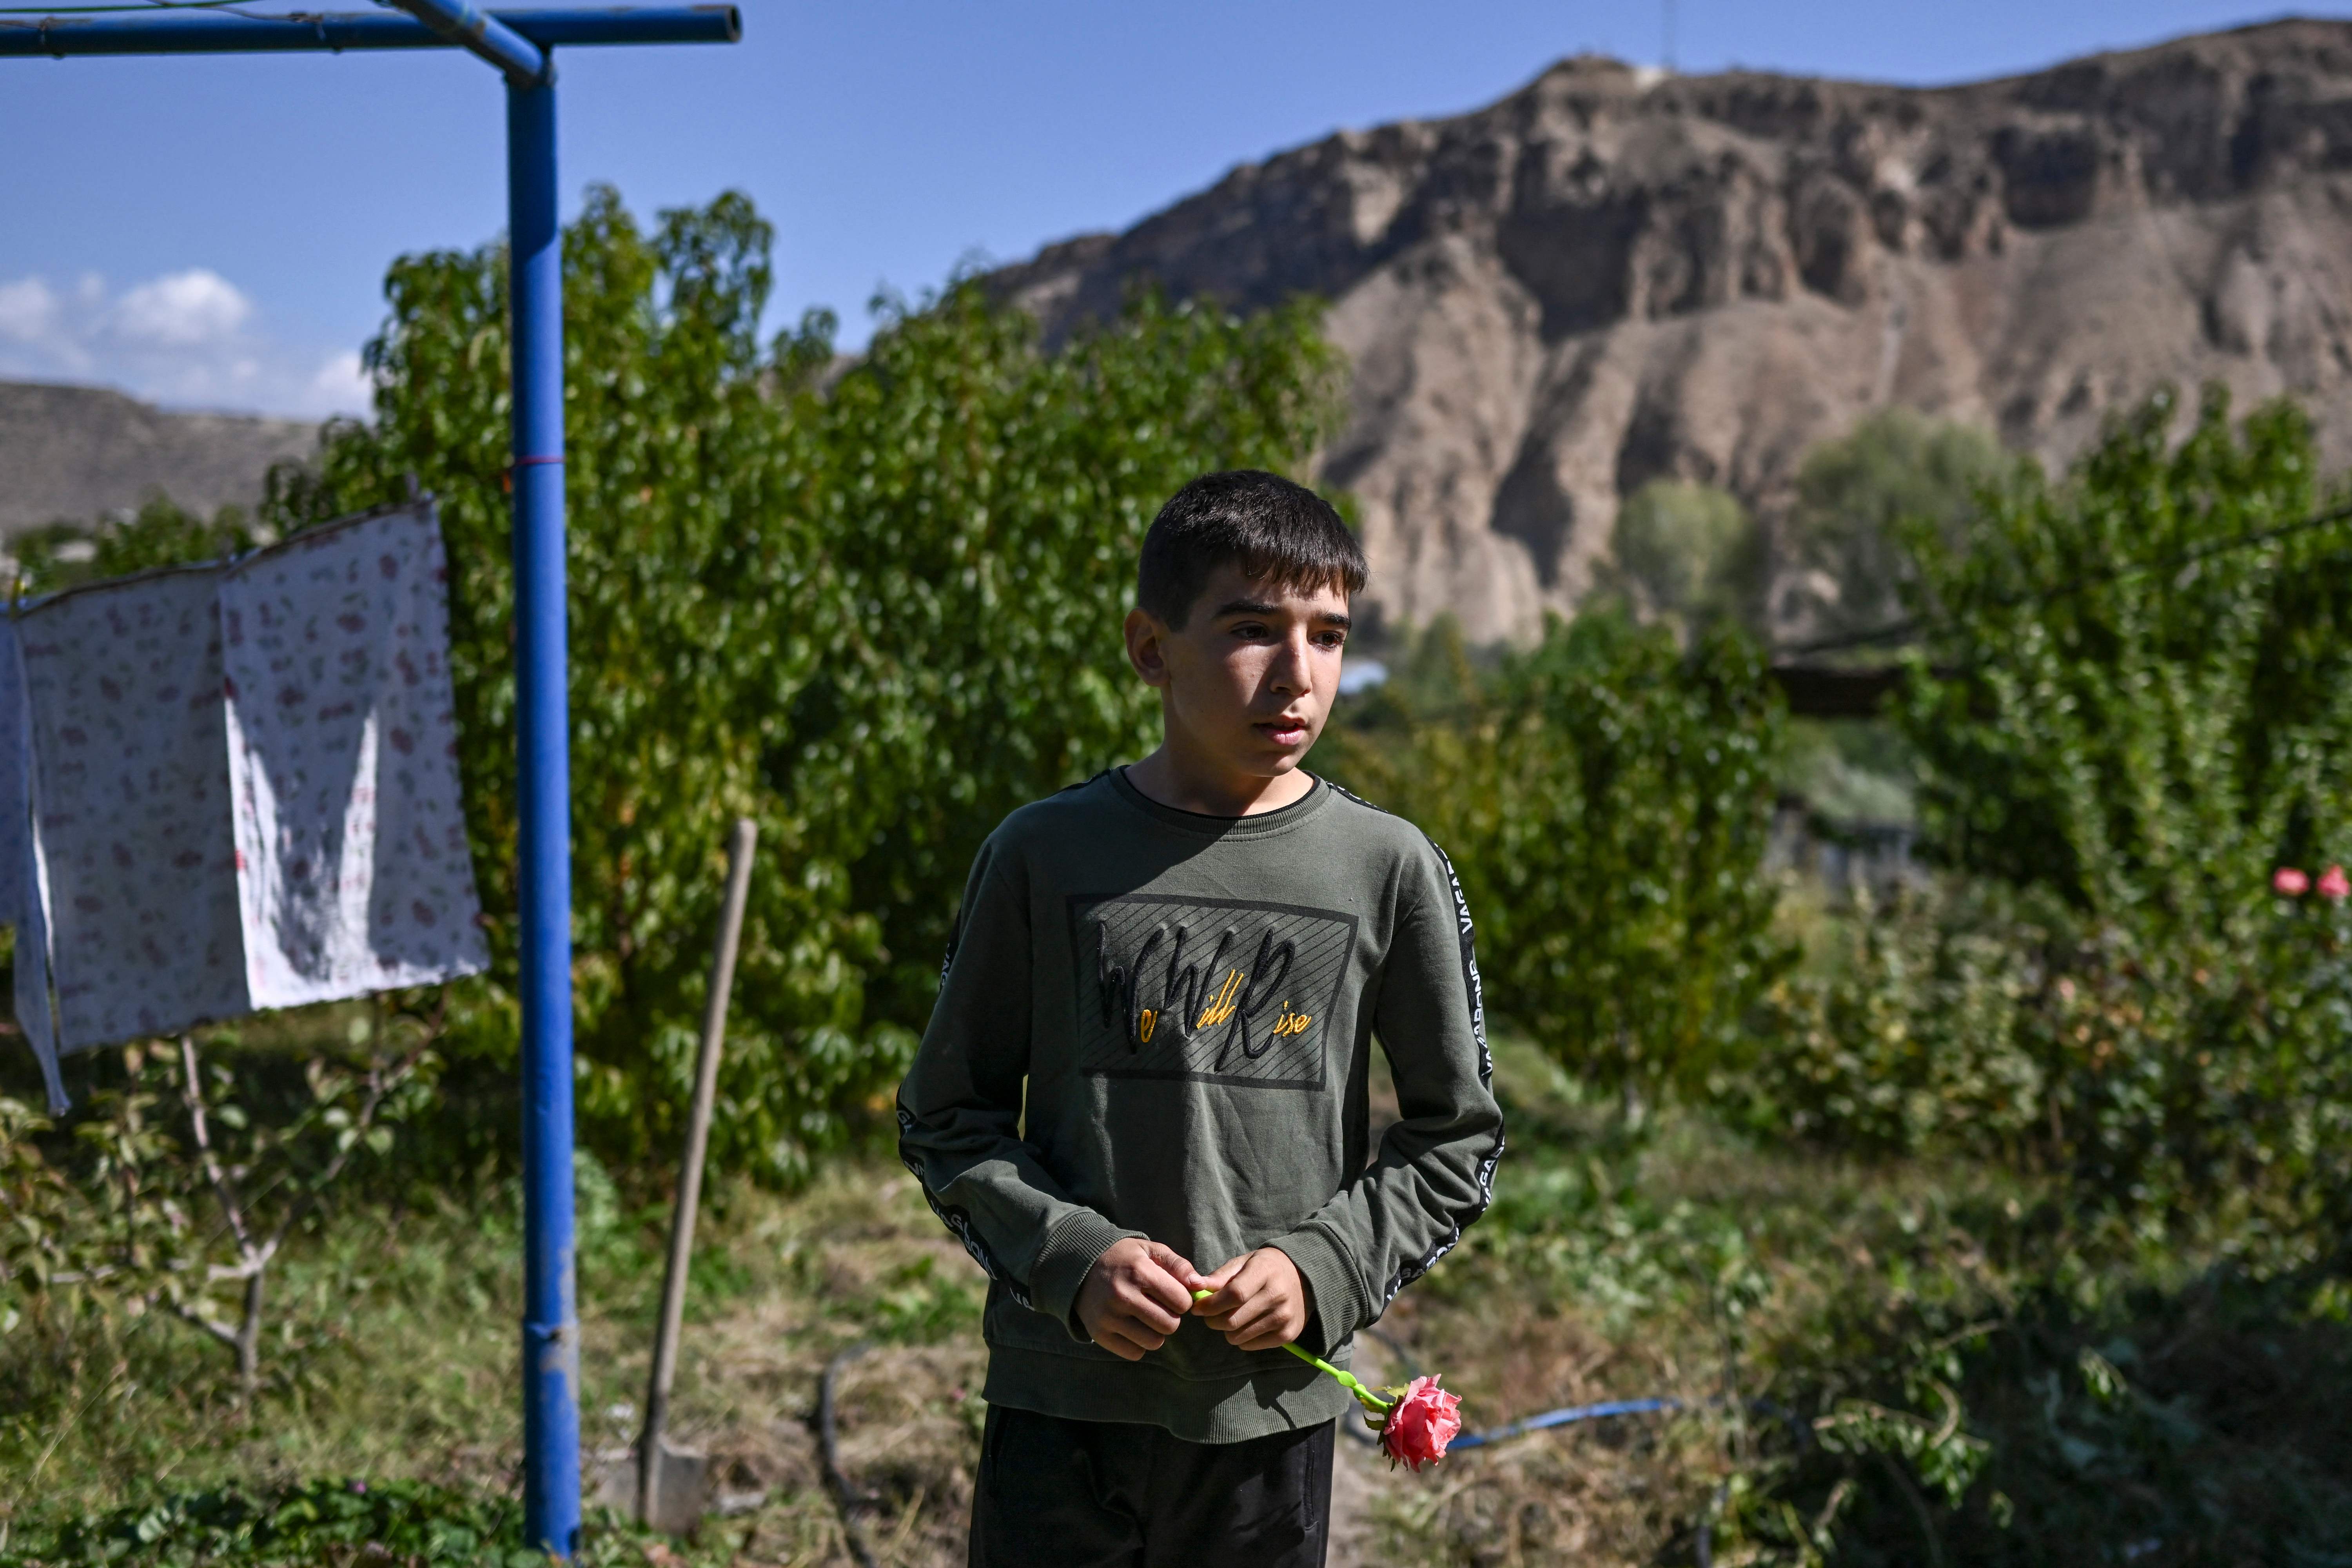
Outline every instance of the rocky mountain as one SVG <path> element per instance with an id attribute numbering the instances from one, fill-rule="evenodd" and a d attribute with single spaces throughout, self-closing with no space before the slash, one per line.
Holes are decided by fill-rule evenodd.
<path id="1" fill-rule="evenodd" d="M 1727 485 L 1769 521 L 1807 448 L 1889 403 L 1994 427 L 2009 444 L 2061 463 L 2158 383 L 2226 382 L 2243 400 L 2291 391 L 2317 416 L 2332 467 L 2352 454 L 2352 22 L 2291 20 L 2078 60 L 2027 76 L 1930 90 L 1747 72 L 1671 78 L 1591 56 L 1561 61 L 1497 104 L 1457 118 L 1349 132 L 1248 165 L 1122 234 L 1080 237 L 995 276 L 1055 332 L 1113 308 L 1132 276 L 1248 308 L 1308 290 L 1330 300 L 1329 331 L 1353 361 L 1351 424 L 1321 459 L 1325 476 L 1360 498 L 1378 606 L 1412 622 L 1452 609 L 1476 637 L 1528 634 L 1547 608 L 1572 606 L 1606 545 L 1620 498 L 1659 475 Z"/>
<path id="2" fill-rule="evenodd" d="M 139 504 L 159 491 L 184 506 L 206 514 L 225 502 L 250 504 L 260 498 L 264 475 L 273 461 L 312 455 L 319 427 L 302 421 L 165 412 L 110 389 L 0 381 L 0 533 L 64 520 L 83 522 Z"/>

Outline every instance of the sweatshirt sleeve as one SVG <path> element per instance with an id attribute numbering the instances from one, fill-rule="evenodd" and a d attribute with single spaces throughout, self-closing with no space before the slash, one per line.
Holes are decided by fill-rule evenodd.
<path id="1" fill-rule="evenodd" d="M 1386 1132 L 1372 1164 L 1297 1227 L 1270 1241 L 1292 1258 L 1311 1290 L 1315 1307 L 1308 1348 L 1327 1352 L 1380 1317 L 1397 1292 L 1433 1268 L 1487 1207 L 1504 1142 L 1501 1111 L 1494 1097 L 1470 917 L 1449 860 L 1426 839 L 1426 853 L 1413 858 L 1401 892 L 1399 921 L 1379 984 L 1373 1024 L 1391 1065 L 1402 1116 Z"/>
<path id="2" fill-rule="evenodd" d="M 1053 1316 L 1081 1342 L 1087 1337 L 1072 1315 L 1078 1287 L 1103 1252 L 1123 1237 L 1139 1236 L 1069 1198 L 1019 1135 L 1029 1061 L 1034 965 L 1027 900 L 1018 885 L 1019 868 L 992 841 L 976 858 L 951 939 L 939 999 L 897 1100 L 900 1158 L 918 1180 L 930 1206 L 985 1272 L 1017 1303 Z"/>

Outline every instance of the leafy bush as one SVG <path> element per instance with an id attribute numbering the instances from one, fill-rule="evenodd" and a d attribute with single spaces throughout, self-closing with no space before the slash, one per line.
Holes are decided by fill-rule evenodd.
<path id="1" fill-rule="evenodd" d="M 1713 1087 L 1719 1100 L 1759 1131 L 1872 1153 L 1908 1153 L 1941 1147 L 2012 1155 L 2042 1138 L 2047 1104 L 2045 1067 L 2031 1016 L 2045 985 L 2047 933 L 2017 915 L 1999 889 L 1938 884 L 1897 889 L 1892 897 L 1822 921 L 1821 963 L 1776 982 L 1753 1017 L 1759 1046 L 1743 1071 L 1720 1075 Z"/>
<path id="2" fill-rule="evenodd" d="M 96 1564 L 133 1563 L 155 1568 L 196 1568 L 202 1564 L 235 1564 L 241 1568 L 542 1568 L 551 1559 L 522 1542 L 522 1510 L 517 1501 L 421 1481 L 321 1479 L 271 1487 L 230 1486 L 171 1494 L 35 1532 L 6 1561 L 30 1568 L 90 1568 Z M 601 1520 L 586 1529 L 576 1560 L 590 1568 L 653 1563 L 667 1568 L 723 1560 L 726 1552 L 675 1549 L 666 1537 Z"/>
<path id="3" fill-rule="evenodd" d="M 1478 674 L 1450 628 L 1433 632 L 1344 731 L 1337 762 L 1372 798 L 1410 816 L 1452 855 L 1478 931 L 1487 1004 L 1576 1071 L 1636 1091 L 1694 1084 L 1739 1051 L 1743 1018 L 1788 957 L 1770 933 L 1777 888 L 1761 871 L 1773 800 L 1771 775 L 1780 721 L 1754 645 L 1720 626 L 1700 637 L 1686 657 L 1667 627 L 1639 627 L 1618 607 L 1549 625 L 1540 646 Z"/>
<path id="4" fill-rule="evenodd" d="M 234 504 L 220 506 L 210 523 L 161 495 L 152 497 L 125 521 L 102 523 L 90 534 L 67 523 L 36 529 L 12 541 L 10 550 L 16 559 L 20 591 L 29 594 L 47 593 L 81 582 L 126 574 L 151 567 L 232 555 L 259 543 L 246 510 Z M 88 545 L 88 558 L 76 557 L 67 547 L 76 544 Z"/>
<path id="5" fill-rule="evenodd" d="M 34 1414 L 79 1375 L 76 1361 L 141 1320 L 183 1323 L 226 1352 L 239 1405 L 264 1388 L 296 1387 L 310 1373 L 294 1324 L 272 1291 L 281 1254 L 309 1231 L 348 1168 L 385 1154 L 433 1105 L 435 1021 L 375 1008 L 354 1020 L 346 1048 L 306 1054 L 201 1052 L 193 1036 L 173 1047 L 137 1043 L 115 1054 L 121 1063 L 61 1136 L 21 1102 L 0 1096 L 0 1394 L 10 1410 Z M 191 1373 L 181 1384 L 192 1394 L 211 1380 Z M 208 1047 L 235 1038 L 226 1029 L 205 1032 Z"/>
<path id="6" fill-rule="evenodd" d="M 2071 919 L 2050 983 L 2021 1025 L 2047 1084 L 2046 1116 L 2058 1155 L 2116 1204 L 2154 1211 L 2188 1198 L 2252 1205 L 2294 1232 L 2352 1192 L 2352 1092 L 2340 1041 L 2352 1013 L 2341 906 L 2300 907 L 2271 891 L 2273 867 L 2352 858 L 2352 806 L 2342 760 L 2352 753 L 2352 607 L 2341 525 L 2262 538 L 2314 514 L 2321 500 L 2309 421 L 2289 405 L 2267 405 L 2237 427 L 2216 391 L 2185 442 L 2173 446 L 2174 402 L 2161 395 L 2116 426 L 2062 485 L 2027 470 L 1988 498 L 1984 523 L 1963 552 L 1925 526 L 1911 530 L 1924 603 L 1938 618 L 1932 659 L 1956 673 L 1939 679 L 1920 657 L 1902 721 L 1927 772 L 1920 799 L 1928 843 L 1957 868 L 2051 896 Z"/>
<path id="7" fill-rule="evenodd" d="M 267 1568 L 368 1563 L 408 1565 L 496 1563 L 502 1568 L 545 1563 L 544 1554 L 522 1549 L 519 1509 L 510 1503 L 487 1502 L 425 1484 L 322 1479 L 259 1492 L 235 1486 L 176 1495 L 61 1525 L 46 1540 L 26 1542 L 18 1561 L 27 1564 L 91 1564 L 129 1561 L 171 1568 L 225 1562 Z"/>
<path id="8" fill-rule="evenodd" d="M 687 1094 L 727 822 L 746 814 L 761 826 L 712 1157 L 785 1178 L 872 1120 L 929 1006 L 936 961 L 971 853 L 1003 813 L 1146 746 L 1151 709 L 1124 668 L 1118 636 L 1141 530 L 1166 494 L 1203 468 L 1286 466 L 1315 445 L 1330 416 L 1332 360 L 1305 304 L 1247 320 L 1139 297 L 1120 318 L 1047 355 L 1029 318 L 965 283 L 921 310 L 890 304 L 866 354 L 836 366 L 830 316 L 816 313 L 763 350 L 755 334 L 769 283 L 770 227 L 740 195 L 666 215 L 650 236 L 603 189 L 565 235 L 569 546 L 580 1102 L 584 1133 L 624 1165 L 669 1148 Z M 284 530 L 402 498 L 412 479 L 438 496 L 452 563 L 452 649 L 469 824 L 497 963 L 454 1035 L 496 1063 L 513 1041 L 514 839 L 504 250 L 406 257 L 389 274 L 390 321 L 365 356 L 379 390 L 375 422 L 331 426 L 314 472 L 279 475 L 267 515 Z"/>

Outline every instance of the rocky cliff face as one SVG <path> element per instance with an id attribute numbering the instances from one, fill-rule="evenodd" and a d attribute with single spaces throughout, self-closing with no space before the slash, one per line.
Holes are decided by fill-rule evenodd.
<path id="1" fill-rule="evenodd" d="M 1248 308 L 1308 290 L 1330 300 L 1329 331 L 1353 359 L 1353 419 L 1322 467 L 1361 500 L 1374 601 L 1390 616 L 1417 622 L 1452 609 L 1475 637 L 1522 636 L 1584 590 L 1623 495 L 1659 475 L 1725 484 L 1770 518 L 1807 447 L 1888 403 L 1992 426 L 2011 445 L 2061 463 L 2157 383 L 2226 382 L 2242 399 L 2294 392 L 2317 416 L 2331 467 L 2352 454 L 2352 23 L 2289 21 L 2077 61 L 2031 76 L 1932 90 L 1749 74 L 1665 79 L 1593 57 L 1565 60 L 1498 104 L 1459 118 L 1347 133 L 1247 166 L 1122 235 L 1076 238 L 996 276 L 1055 331 L 1113 308 L 1131 275 Z"/>
<path id="2" fill-rule="evenodd" d="M 299 421 L 163 412 L 115 392 L 97 388 L 0 382 L 0 534 L 61 520 L 88 523 L 108 513 L 136 507 L 158 491 L 200 514 L 229 502 L 249 505 L 259 500 L 268 466 L 281 458 L 310 458 L 316 447 L 319 426 Z"/>

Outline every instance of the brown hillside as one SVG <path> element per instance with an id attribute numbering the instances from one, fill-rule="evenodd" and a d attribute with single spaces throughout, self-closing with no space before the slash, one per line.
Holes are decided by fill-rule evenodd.
<path id="1" fill-rule="evenodd" d="M 1806 447 L 1887 403 L 1994 426 L 2012 445 L 2062 462 L 2116 408 L 2162 382 L 2224 381 L 2244 398 L 2293 391 L 2318 417 L 2331 466 L 2352 452 L 2352 23 L 2291 20 L 2084 59 L 2025 77 L 1924 90 L 1740 72 L 1665 79 L 1601 58 L 1570 58 L 1493 106 L 1458 118 L 1346 132 L 1244 167 L 1121 235 L 1076 238 L 996 276 L 1055 331 L 1113 306 L 1130 274 L 1250 307 L 1307 289 L 1331 300 L 1330 331 L 1354 359 L 1353 422 L 1325 458 L 1325 475 L 1361 499 L 1376 602 L 1410 621 L 1452 608 L 1474 636 L 1522 635 L 1581 593 L 1624 493 L 1661 474 L 1724 483 L 1769 516 Z"/>
<path id="2" fill-rule="evenodd" d="M 164 412 L 114 391 L 67 385 L 0 382 L 0 533 L 63 520 L 88 522 L 108 513 L 137 506 L 159 490 L 184 506 L 206 513 L 227 501 L 249 505 L 261 496 L 263 478 L 273 460 L 310 457 L 316 446 L 318 426 L 301 421 Z"/>

